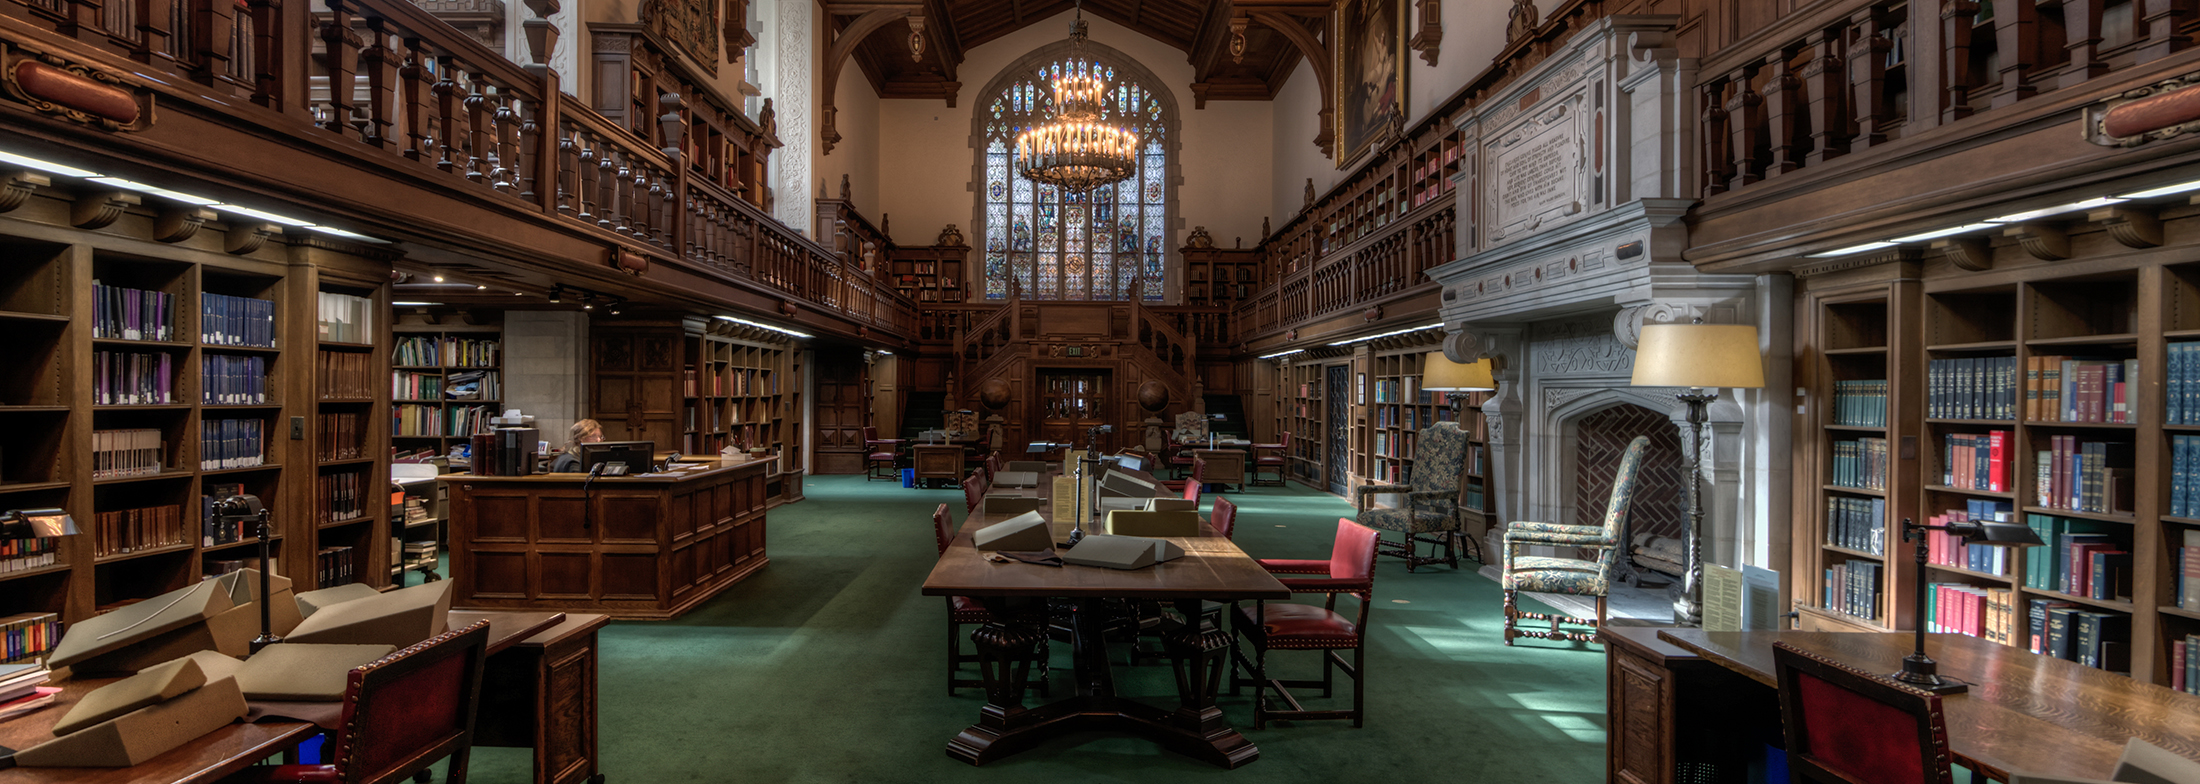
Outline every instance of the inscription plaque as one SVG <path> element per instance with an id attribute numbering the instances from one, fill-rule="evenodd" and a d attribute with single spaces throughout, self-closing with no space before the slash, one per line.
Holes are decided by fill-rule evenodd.
<path id="1" fill-rule="evenodd" d="M 1571 120 L 1561 120 L 1497 156 L 1493 205 L 1496 211 L 1496 224 L 1507 229 L 1556 209 L 1569 207 L 1578 201 L 1578 144 Z"/>

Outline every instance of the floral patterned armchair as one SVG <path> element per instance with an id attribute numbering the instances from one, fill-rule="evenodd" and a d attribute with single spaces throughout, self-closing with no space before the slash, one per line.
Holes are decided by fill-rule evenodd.
<path id="1" fill-rule="evenodd" d="M 1355 490 L 1355 506 L 1361 510 L 1356 521 L 1374 530 L 1401 533 L 1401 541 L 1382 540 L 1380 554 L 1406 559 L 1409 573 L 1418 566 L 1442 562 L 1456 568 L 1458 564 L 1457 544 L 1463 530 L 1458 512 L 1459 479 L 1469 445 L 1468 434 L 1453 422 L 1440 422 L 1420 430 L 1416 437 L 1412 484 L 1362 485 Z M 1394 508 L 1369 508 L 1370 497 L 1379 494 L 1403 494 L 1404 505 Z M 1443 556 L 1419 556 L 1420 544 L 1442 545 Z"/>
<path id="2" fill-rule="evenodd" d="M 1650 439 L 1640 435 L 1629 443 L 1617 469 L 1602 525 L 1587 526 L 1517 521 L 1505 528 L 1502 583 L 1505 621 L 1505 641 L 1508 646 L 1518 637 L 1594 642 L 1606 616 L 1606 603 L 1615 563 L 1627 533 L 1626 522 L 1640 465 Z M 1521 591 L 1596 597 L 1596 618 L 1586 622 L 1558 613 L 1525 612 L 1518 608 L 1516 593 Z M 1525 555 L 1524 548 L 1534 546 L 1596 550 L 1596 559 Z M 1549 630 L 1516 628 L 1521 620 L 1549 621 Z M 1560 623 L 1587 624 L 1589 631 L 1560 630 Z"/>

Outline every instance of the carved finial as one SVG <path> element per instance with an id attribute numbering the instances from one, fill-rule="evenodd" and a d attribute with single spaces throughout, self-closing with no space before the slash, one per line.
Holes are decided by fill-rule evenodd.
<path id="1" fill-rule="evenodd" d="M 955 223 L 949 223 L 943 228 L 936 241 L 936 245 L 945 246 L 961 246 L 965 244 L 965 238 Z"/>
<path id="2" fill-rule="evenodd" d="M 1214 244 L 1211 236 L 1204 226 L 1195 226 L 1187 239 L 1187 247 L 1194 248 L 1213 248 Z"/>
<path id="3" fill-rule="evenodd" d="M 1514 0 L 1506 33 L 1506 40 L 1509 44 L 1533 33 L 1540 25 L 1539 13 L 1533 0 Z"/>
<path id="4" fill-rule="evenodd" d="M 1304 190 L 1304 208 L 1311 209 L 1314 204 L 1316 197 L 1316 193 L 1314 185 L 1313 178 L 1307 177 Z"/>
<path id="5" fill-rule="evenodd" d="M 1242 64 L 1244 55 L 1247 49 L 1247 41 L 1245 34 L 1249 20 L 1244 17 L 1233 17 L 1229 22 L 1230 35 L 1228 49 L 1234 63 Z"/>
<path id="6" fill-rule="evenodd" d="M 1270 226 L 1270 218 L 1264 215 L 1260 236 L 1263 241 L 1272 233 Z"/>
<path id="7" fill-rule="evenodd" d="M 847 173 L 843 173 L 840 182 L 840 199 L 843 201 L 852 201 L 852 193 L 851 176 Z"/>

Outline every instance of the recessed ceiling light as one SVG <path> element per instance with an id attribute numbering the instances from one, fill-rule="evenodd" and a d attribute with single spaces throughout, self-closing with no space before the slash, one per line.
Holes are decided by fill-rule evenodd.
<path id="1" fill-rule="evenodd" d="M 433 281 L 439 283 L 445 282 L 444 276 L 440 275 L 433 276 Z"/>
<path id="2" fill-rule="evenodd" d="M 478 290 L 486 290 L 486 285 L 485 284 L 481 285 L 477 285 L 476 288 Z"/>

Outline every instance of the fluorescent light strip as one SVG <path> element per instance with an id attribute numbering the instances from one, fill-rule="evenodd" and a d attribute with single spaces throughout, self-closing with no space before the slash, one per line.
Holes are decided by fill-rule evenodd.
<path id="1" fill-rule="evenodd" d="M 300 228 L 311 226 L 310 222 L 237 205 L 222 203 L 210 205 L 216 209 L 244 216 Z"/>
<path id="2" fill-rule="evenodd" d="M 874 350 L 877 354 L 890 356 L 894 354 L 891 350 L 881 349 Z"/>
<path id="3" fill-rule="evenodd" d="M 1877 241 L 1808 255 L 1804 258 L 1824 258 L 1851 255 L 1878 249 L 1895 246 L 1897 242 L 1885 241 Z"/>
<path id="4" fill-rule="evenodd" d="M 719 315 L 714 318 L 731 322 L 743 324 L 802 338 L 810 338 L 815 336 L 810 334 L 736 317 L 724 315 Z"/>
<path id="5" fill-rule="evenodd" d="M 81 178 L 99 177 L 98 173 L 6 152 L 0 150 L 0 162 L 8 163 L 35 169 L 49 173 Z"/>
<path id="6" fill-rule="evenodd" d="M 348 239 L 375 244 L 392 244 L 389 241 L 327 226 L 309 225 L 304 225 L 306 229 Z M 443 284 L 447 285 L 454 285 L 463 288 L 465 284 Z"/>
<path id="7" fill-rule="evenodd" d="M 403 307 L 412 307 L 439 306 L 443 304 L 438 302 L 412 301 L 400 301 L 390 303 L 394 306 Z"/>
<path id="8" fill-rule="evenodd" d="M 1342 341 L 1333 342 L 1328 344 L 1332 346 L 1346 345 L 1429 329 L 1443 327 L 1442 322 L 1396 330 Z"/>
<path id="9" fill-rule="evenodd" d="M 1901 237 L 1893 238 L 1890 242 L 1901 243 L 1923 242 L 1955 235 L 1996 228 L 1998 224 L 1987 222 L 1981 222 Z"/>
<path id="10" fill-rule="evenodd" d="M 2180 194 L 2200 190 L 2200 180 L 2186 182 L 2128 194 L 2124 194 L 2119 198 L 2128 199 L 2145 199 Z"/>
<path id="11" fill-rule="evenodd" d="M 1298 353 L 1303 353 L 1305 349 L 1295 349 L 1267 355 L 1263 355 L 1258 358 L 1262 359 L 1272 359 Z"/>
<path id="12" fill-rule="evenodd" d="M 2127 200 L 2119 197 L 2100 197 L 2083 201 L 2026 211 L 1989 219 L 1989 223 L 2011 223 L 2020 222 L 2119 203 Z"/>
<path id="13" fill-rule="evenodd" d="M 178 192 L 143 183 L 112 177 L 94 176 L 86 179 L 90 181 L 124 189 L 145 193 L 196 206 L 206 206 L 217 204 L 216 200 Z"/>

